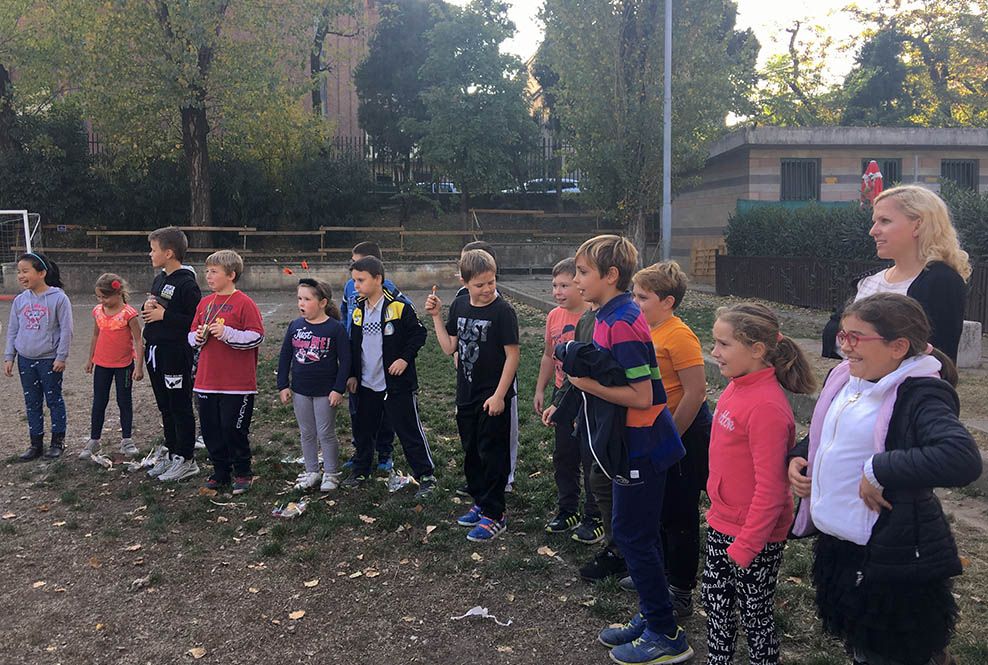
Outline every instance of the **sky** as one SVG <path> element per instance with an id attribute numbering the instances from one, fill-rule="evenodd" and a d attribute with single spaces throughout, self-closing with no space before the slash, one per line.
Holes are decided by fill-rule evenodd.
<path id="1" fill-rule="evenodd" d="M 774 0 L 738 0 L 739 14 L 738 27 L 753 29 L 762 47 L 759 60 L 760 66 L 771 55 L 787 51 L 789 35 L 784 30 L 796 20 L 807 19 L 814 23 L 827 26 L 836 43 L 858 32 L 854 22 L 838 12 L 840 8 L 848 4 L 848 0 L 788 0 L 781 2 Z M 524 61 L 535 53 L 541 40 L 542 27 L 537 18 L 538 11 L 542 4 L 541 0 L 508 0 L 510 5 L 509 16 L 516 24 L 517 32 L 516 36 L 504 44 L 504 50 L 519 55 Z M 853 57 L 851 53 L 834 53 L 828 66 L 833 76 L 841 76 L 850 69 Z M 464 5 L 469 0 L 450 0 L 453 4 Z"/>

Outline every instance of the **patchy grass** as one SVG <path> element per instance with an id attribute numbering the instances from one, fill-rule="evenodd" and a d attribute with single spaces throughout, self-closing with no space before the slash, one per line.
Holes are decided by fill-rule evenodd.
<path id="1" fill-rule="evenodd" d="M 491 544 L 470 543 L 454 520 L 470 507 L 454 493 L 462 483 L 462 456 L 453 413 L 455 379 L 451 359 L 442 353 L 431 333 L 418 358 L 420 412 L 437 467 L 438 489 L 429 500 L 415 501 L 413 487 L 392 494 L 377 480 L 355 491 L 308 492 L 309 506 L 301 517 L 284 521 L 269 516 L 274 505 L 302 498 L 290 487 L 300 467 L 281 460 L 301 455 L 291 405 L 281 405 L 274 386 L 279 334 L 272 335 L 262 348 L 252 434 L 256 482 L 246 495 L 201 496 L 198 490 L 208 471 L 187 482 L 164 484 L 118 470 L 104 472 L 70 458 L 47 466 L 7 467 L 0 494 L 19 516 L 0 524 L 0 574 L 13 592 L 0 596 L 15 621 L 0 643 L 13 662 L 181 662 L 190 647 L 202 644 L 215 662 L 264 663 L 276 652 L 283 661 L 307 662 L 326 645 L 361 662 L 391 658 L 399 648 L 404 662 L 466 662 L 463 655 L 481 649 L 487 663 L 548 662 L 586 664 L 606 661 L 606 651 L 594 644 L 596 632 L 611 622 L 625 621 L 636 609 L 635 595 L 619 590 L 615 580 L 589 585 L 579 581 L 577 571 L 598 549 L 542 532 L 557 507 L 551 466 L 552 434 L 535 416 L 531 403 L 542 347 L 543 315 L 532 308 L 517 306 L 522 334 L 519 412 L 520 444 L 514 494 L 507 496 L 508 532 Z M 810 541 L 795 541 L 788 544 L 780 576 L 776 614 L 785 662 L 829 665 L 848 662 L 839 644 L 822 636 L 814 617 Z M 988 625 L 988 542 L 983 531 L 957 528 L 959 513 L 954 526 L 967 571 L 955 587 L 963 613 L 954 647 L 961 662 L 988 662 L 984 625 Z M 681 313 L 704 340 L 712 324 L 715 303 L 687 301 Z M 481 620 L 449 621 L 477 604 L 514 623 L 509 629 Z M 701 663 L 705 657 L 705 625 L 699 613 L 684 624 Z M 338 422 L 343 460 L 349 456 L 349 420 L 342 406 Z M 252 646 L 247 654 L 232 636 L 248 635 Z M 149 586 L 131 592 L 131 582 L 149 575 Z M 395 466 L 408 471 L 399 445 L 395 446 Z M 196 604 L 195 622 L 185 610 L 192 597 Z M 288 612 L 307 610 L 302 620 L 288 619 Z M 34 510 L 43 503 L 54 506 L 47 514 Z M 74 416 L 84 418 L 79 401 Z M 545 544 L 554 555 L 537 552 Z M 54 645 L 56 659 L 44 650 Z"/>

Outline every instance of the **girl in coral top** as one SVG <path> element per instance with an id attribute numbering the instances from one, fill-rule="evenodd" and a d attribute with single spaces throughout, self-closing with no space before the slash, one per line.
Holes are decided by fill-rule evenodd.
<path id="1" fill-rule="evenodd" d="M 767 306 L 743 303 L 718 310 L 713 330 L 714 344 L 712 354 L 724 376 L 731 380 L 717 404 L 711 431 L 707 491 L 711 505 L 708 514 L 707 554 L 702 583 L 702 595 L 708 618 L 708 664 L 725 665 L 732 662 L 737 628 L 736 603 L 747 635 L 750 665 L 774 665 L 780 661 L 773 611 L 776 581 L 794 506 L 787 479 L 787 454 L 794 444 L 795 429 L 793 415 L 783 389 L 807 394 L 813 391 L 815 382 L 807 358 L 793 340 L 781 334 L 777 318 Z"/>
<path id="2" fill-rule="evenodd" d="M 133 418 L 132 383 L 143 378 L 143 364 L 134 360 L 143 354 L 142 336 L 137 310 L 127 303 L 126 285 L 121 277 L 112 273 L 104 273 L 96 280 L 95 291 L 98 302 L 92 313 L 95 321 L 88 359 L 84 370 L 93 375 L 93 399 L 90 437 L 80 454 L 80 458 L 87 459 L 100 452 L 102 432 L 111 384 L 116 383 L 116 399 L 119 410 L 121 430 L 120 453 L 135 457 L 139 451 L 131 439 Z"/>

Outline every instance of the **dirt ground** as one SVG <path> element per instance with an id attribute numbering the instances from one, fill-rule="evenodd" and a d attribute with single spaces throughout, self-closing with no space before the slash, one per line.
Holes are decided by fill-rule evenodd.
<path id="1" fill-rule="evenodd" d="M 88 434 L 91 378 L 82 371 L 91 333 L 90 298 L 75 296 L 73 310 L 77 327 L 63 386 L 69 414 L 68 452 L 60 463 L 18 463 L 13 459 L 27 444 L 27 429 L 19 380 L 0 377 L 3 425 L 0 434 L 0 604 L 6 616 L 0 640 L 3 664 L 316 663 L 526 663 L 579 664 L 608 662 L 606 650 L 594 641 L 599 629 L 634 612 L 634 598 L 611 587 L 578 582 L 576 568 L 589 560 L 591 548 L 546 537 L 540 530 L 553 505 L 549 435 L 533 428 L 525 415 L 517 494 L 507 497 L 512 520 L 504 537 L 486 546 L 467 542 L 453 520 L 468 507 L 452 491 L 462 483 L 449 388 L 421 390 L 420 407 L 439 470 L 440 491 L 430 500 L 417 504 L 408 490 L 389 495 L 381 482 L 357 492 L 315 498 L 302 518 L 282 521 L 269 515 L 274 503 L 299 497 L 288 490 L 298 468 L 281 460 L 299 454 L 292 413 L 277 405 L 270 374 L 285 323 L 296 315 L 292 294 L 261 293 L 257 298 L 267 331 L 252 438 L 258 480 L 246 496 L 204 496 L 198 491 L 207 473 L 183 483 L 165 485 L 116 468 L 108 471 L 76 458 Z M 978 650 L 986 638 L 975 635 L 986 619 L 984 582 L 988 569 L 986 505 L 976 497 L 949 492 L 944 501 L 959 528 L 963 555 L 970 560 L 963 592 L 966 618 L 961 632 Z M 793 626 L 780 626 L 785 662 L 824 665 L 844 662 L 835 644 L 814 636 L 806 585 L 791 559 L 779 587 L 783 605 L 793 599 Z M 160 421 L 147 380 L 135 385 L 135 441 L 145 451 L 160 432 Z M 702 663 L 705 626 L 699 613 L 684 624 Z M 479 604 L 509 626 L 478 618 L 451 620 Z M 111 399 L 103 441 L 115 440 L 116 407 Z M 10 303 L 0 301 L 0 321 L 7 323 Z M 341 442 L 347 440 L 348 418 L 340 416 Z M 421 313 L 426 293 L 411 293 Z M 523 364 L 534 365 L 536 357 L 523 355 Z M 530 386 L 521 404 L 530 409 Z"/>

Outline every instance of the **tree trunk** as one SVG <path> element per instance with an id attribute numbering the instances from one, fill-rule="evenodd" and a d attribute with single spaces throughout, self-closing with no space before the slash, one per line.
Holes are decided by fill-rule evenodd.
<path id="1" fill-rule="evenodd" d="M 208 226 L 212 224 L 211 207 L 210 174 L 207 141 L 208 126 L 205 106 L 200 107 L 185 107 L 181 109 L 183 137 L 183 147 L 185 155 L 190 196 L 190 226 Z M 200 232 L 192 240 L 192 244 L 205 247 L 206 235 Z"/>
<path id="2" fill-rule="evenodd" d="M 12 88 L 8 70 L 0 63 L 0 154 L 4 154 L 19 151 L 20 146 L 14 135 L 14 129 L 16 122 L 16 115 L 11 104 Z"/>
<path id="3" fill-rule="evenodd" d="M 312 113 L 317 117 L 322 117 L 322 108 L 323 104 L 322 100 L 320 74 L 322 70 L 322 64 L 321 60 L 322 54 L 322 48 L 317 46 L 310 52 L 311 103 Z"/>
<path id="4" fill-rule="evenodd" d="M 646 221 L 647 217 L 646 212 L 639 202 L 631 212 L 628 227 L 628 237 L 639 252 L 639 264 L 642 264 L 646 259 Z"/>

